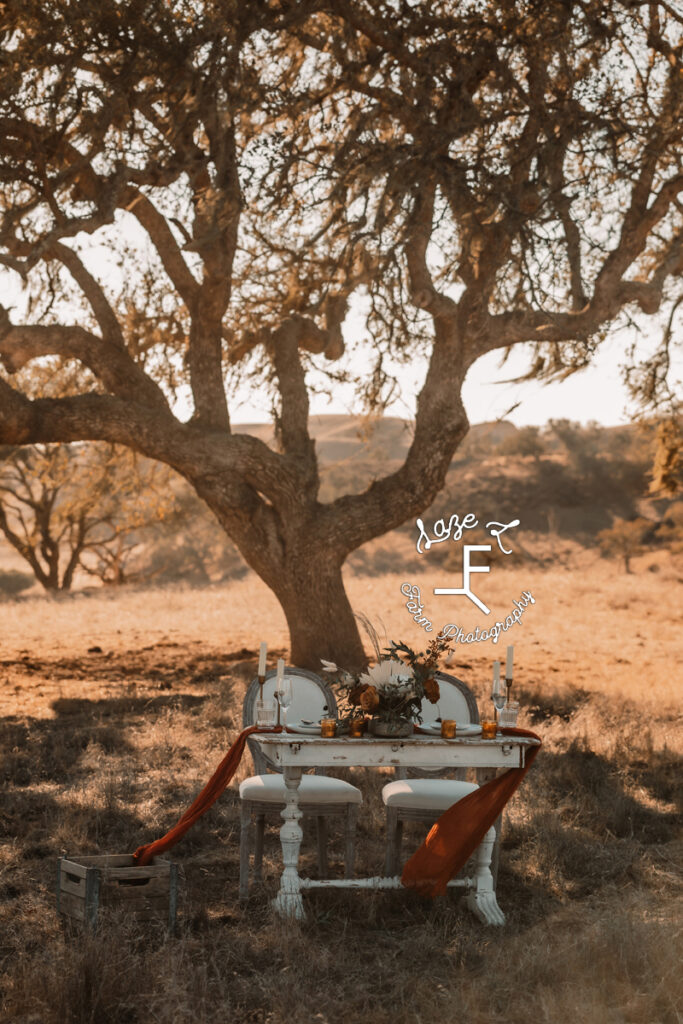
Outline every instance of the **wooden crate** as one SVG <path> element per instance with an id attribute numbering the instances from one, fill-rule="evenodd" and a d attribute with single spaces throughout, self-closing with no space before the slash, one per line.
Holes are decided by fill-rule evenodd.
<path id="1" fill-rule="evenodd" d="M 166 921 L 171 930 L 175 923 L 178 893 L 178 874 L 176 865 L 160 857 L 143 867 L 135 865 L 131 854 L 109 855 L 64 857 L 59 859 L 57 875 L 57 912 L 92 927 L 96 925 L 100 910 L 119 910 L 141 921 L 150 920 Z"/>

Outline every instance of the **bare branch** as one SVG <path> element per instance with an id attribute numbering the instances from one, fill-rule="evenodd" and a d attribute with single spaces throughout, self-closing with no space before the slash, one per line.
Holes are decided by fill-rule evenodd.
<path id="1" fill-rule="evenodd" d="M 148 234 L 171 281 L 188 308 L 194 309 L 199 298 L 200 286 L 190 271 L 166 219 L 156 208 L 150 199 L 136 187 L 128 185 L 122 196 L 121 207 L 134 215 Z"/>

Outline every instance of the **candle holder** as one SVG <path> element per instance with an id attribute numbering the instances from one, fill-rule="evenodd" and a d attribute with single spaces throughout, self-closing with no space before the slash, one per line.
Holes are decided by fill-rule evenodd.
<path id="1" fill-rule="evenodd" d="M 512 677 L 505 677 L 506 694 L 506 698 L 508 704 L 510 701 L 510 692 L 513 680 L 512 681 Z"/>
<path id="2" fill-rule="evenodd" d="M 441 721 L 441 737 L 449 739 L 454 739 L 456 735 L 456 721 L 446 719 Z"/>
<path id="3" fill-rule="evenodd" d="M 364 734 L 366 725 L 364 717 L 356 717 L 358 718 L 351 719 L 349 723 L 349 736 L 353 738 L 361 738 Z"/>
<path id="4" fill-rule="evenodd" d="M 258 674 L 259 696 L 259 701 L 263 703 L 263 689 L 265 681 L 265 674 Z"/>
<path id="5" fill-rule="evenodd" d="M 482 730 L 482 739 L 495 739 L 497 732 L 497 723 L 493 720 L 484 720 L 480 722 Z"/>
<path id="6" fill-rule="evenodd" d="M 337 724 L 336 719 L 330 718 L 324 718 L 320 720 L 321 733 L 321 737 L 328 738 L 333 738 L 336 734 L 336 726 Z"/>

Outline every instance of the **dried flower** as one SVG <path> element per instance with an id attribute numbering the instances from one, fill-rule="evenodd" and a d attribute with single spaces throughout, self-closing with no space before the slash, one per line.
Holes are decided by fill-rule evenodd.
<path id="1" fill-rule="evenodd" d="M 425 696 L 432 704 L 436 704 L 440 697 L 440 690 L 438 682 L 432 676 L 423 682 L 423 685 Z"/>
<path id="2" fill-rule="evenodd" d="M 360 684 L 360 683 L 353 686 L 353 687 L 348 694 L 348 702 L 353 706 L 359 706 L 361 703 L 361 698 L 363 694 L 368 688 L 368 684 Z"/>
<path id="3" fill-rule="evenodd" d="M 359 702 L 362 709 L 371 714 L 380 704 L 380 697 L 375 687 L 371 685 L 367 685 L 361 694 Z"/>
<path id="4" fill-rule="evenodd" d="M 388 649 L 380 653 L 377 663 L 363 672 L 354 675 L 342 669 L 337 669 L 337 677 L 333 682 L 338 688 L 343 701 L 342 708 L 342 720 L 350 720 L 358 714 L 358 708 L 381 719 L 421 721 L 421 706 L 424 699 L 436 704 L 440 697 L 440 690 L 435 675 L 439 657 L 449 648 L 449 642 L 444 640 L 432 640 L 425 652 L 419 654 L 403 643 L 391 643 Z M 332 672 L 332 663 L 323 662 L 324 670 Z"/>

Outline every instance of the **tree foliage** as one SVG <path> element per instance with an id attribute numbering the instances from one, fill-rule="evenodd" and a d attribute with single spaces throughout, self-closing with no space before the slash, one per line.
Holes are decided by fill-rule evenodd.
<path id="1" fill-rule="evenodd" d="M 598 544 L 604 556 L 619 558 L 623 561 L 625 573 L 631 573 L 631 558 L 641 554 L 646 550 L 646 539 L 652 539 L 656 524 L 642 517 L 627 521 L 617 517 L 610 529 L 602 530 L 598 536 Z"/>
<path id="2" fill-rule="evenodd" d="M 14 309 L 0 309 L 0 441 L 15 444 L 102 440 L 119 443 L 173 466 L 190 481 L 251 565 L 275 592 L 287 614 L 297 661 L 311 665 L 320 654 L 349 664 L 363 653 L 339 573 L 348 552 L 424 509 L 438 491 L 468 424 L 460 393 L 466 371 L 482 355 L 526 344 L 532 354 L 530 376 L 553 379 L 587 366 L 610 326 L 661 313 L 665 329 L 659 355 L 633 372 L 632 387 L 649 401 L 676 403 L 668 392 L 683 262 L 681 16 L 670 2 L 554 0 L 260 2 L 158 0 L 109 5 L 87 0 L 10 0 L 3 10 L 0 100 L 0 259 L 25 288 Z M 368 406 L 380 410 L 392 391 L 391 359 L 409 360 L 420 351 L 430 360 L 417 403 L 413 440 L 404 463 L 363 490 L 320 503 L 317 458 L 307 424 L 312 367 L 336 381 L 354 378 Z M 279 449 L 231 429 L 229 382 L 248 379 L 271 395 Z M 58 398 L 28 397 L 12 377 L 47 357 L 81 365 L 89 379 Z M 360 344 L 341 330 L 352 303 L 367 311 L 364 337 L 370 368 L 361 374 Z M 186 391 L 193 407 L 188 423 L 174 413 L 174 398 Z"/>
<path id="3" fill-rule="evenodd" d="M 31 568 L 37 581 L 47 590 L 70 590 L 78 568 L 106 583 L 121 583 L 129 578 L 127 566 L 140 541 L 140 532 L 164 520 L 173 507 L 166 490 L 168 479 L 166 468 L 157 464 L 148 464 L 142 468 L 134 452 L 109 445 L 92 446 L 87 449 L 74 445 L 37 445 L 0 451 L 0 531 Z"/>

